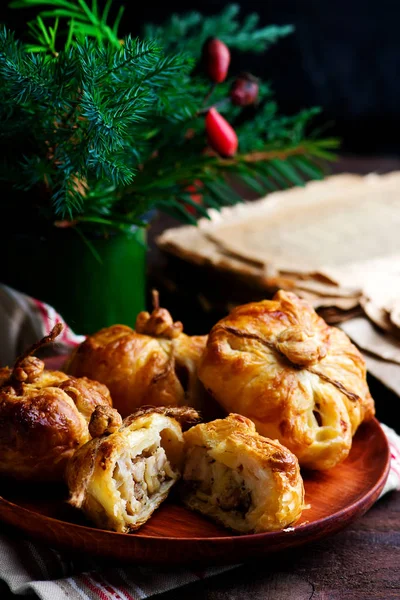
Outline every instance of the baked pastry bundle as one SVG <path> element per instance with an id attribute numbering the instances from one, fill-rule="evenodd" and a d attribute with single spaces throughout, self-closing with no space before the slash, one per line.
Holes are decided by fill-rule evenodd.
<path id="1" fill-rule="evenodd" d="M 278 440 L 297 456 L 301 465 L 313 469 L 329 469 L 345 459 L 349 454 L 353 436 L 361 422 L 374 417 L 374 404 L 367 386 L 365 360 L 342 330 L 328 326 L 309 304 L 290 292 L 279 291 L 272 300 L 248 304 L 238 307 L 214 326 L 209 335 L 207 345 L 198 370 L 199 376 L 208 392 L 229 412 L 233 411 L 251 419 L 260 434 Z"/>
<path id="2" fill-rule="evenodd" d="M 181 422 L 196 422 L 199 416 L 195 410 L 187 407 L 153 408 L 141 408 L 123 421 L 116 410 L 102 406 L 95 409 L 89 427 L 93 439 L 76 451 L 67 468 L 67 481 L 71 494 L 70 503 L 81 510 L 99 527 L 127 533 L 137 529 L 148 520 L 154 511 L 166 498 L 171 488 L 180 477 L 184 459 L 184 443 Z"/>
<path id="3" fill-rule="evenodd" d="M 43 362 L 31 354 L 41 346 L 54 340 L 61 331 L 61 324 L 55 326 L 50 334 L 25 352 L 16 362 L 12 369 L 7 367 L 0 369 L 0 473 L 14 478 L 33 481 L 52 480 L 62 480 L 66 464 L 76 449 L 90 439 L 88 426 L 91 415 L 97 405 L 110 407 L 111 399 L 108 389 L 102 384 L 84 377 L 77 379 L 59 371 L 47 371 Z"/>
<path id="4" fill-rule="evenodd" d="M 184 435 L 186 446 L 186 455 L 183 476 L 183 500 L 189 508 L 196 510 L 229 528 L 240 533 L 247 533 L 273 531 L 283 529 L 294 522 L 299 518 L 304 507 L 304 489 L 297 458 L 286 448 L 277 441 L 273 441 L 258 434 L 252 421 L 238 414 L 230 414 L 228 417 L 192 427 Z"/>
<path id="5" fill-rule="evenodd" d="M 197 365 L 205 346 L 207 336 L 188 336 L 183 333 L 182 323 L 174 322 L 169 312 L 158 305 L 158 296 L 154 292 L 154 309 L 151 315 L 147 312 L 141 312 L 137 318 L 135 330 L 123 325 L 115 325 L 101 330 L 97 333 L 88 337 L 75 351 L 65 367 L 67 372 L 78 377 L 86 376 L 104 384 L 109 388 L 115 407 L 124 418 L 142 405 L 167 406 L 177 406 L 188 405 L 199 409 L 202 405 L 204 394 L 203 388 L 197 377 Z"/>
<path id="6" fill-rule="evenodd" d="M 159 307 L 156 293 L 153 313 L 140 312 L 134 329 L 117 324 L 88 337 L 74 352 L 66 366 L 69 374 L 44 369 L 44 363 L 31 355 L 41 345 L 53 341 L 62 329 L 60 325 L 17 360 L 13 368 L 0 368 L 0 473 L 25 480 L 60 480 L 65 476 L 70 492 L 70 503 L 84 512 L 91 521 L 99 527 L 125 533 L 135 531 L 148 520 L 180 478 L 181 497 L 186 506 L 241 534 L 281 530 L 297 521 L 304 507 L 304 488 L 299 465 L 313 469 L 329 469 L 346 458 L 350 450 L 353 436 L 361 422 L 374 416 L 374 406 L 366 381 L 366 368 L 361 354 L 342 331 L 326 324 L 307 303 L 291 293 L 279 291 L 272 300 L 241 305 L 215 325 L 208 336 L 185 336 L 181 322 L 174 322 L 168 311 Z M 183 434 L 182 426 L 199 422 L 198 407 L 205 421 L 213 413 L 216 400 L 227 417 L 193 426 Z"/>

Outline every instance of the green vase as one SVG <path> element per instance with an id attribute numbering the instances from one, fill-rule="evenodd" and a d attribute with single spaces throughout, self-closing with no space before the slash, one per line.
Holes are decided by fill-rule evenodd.
<path id="1" fill-rule="evenodd" d="M 113 234 L 106 237 L 92 237 L 85 242 L 73 229 L 59 230 L 47 237 L 27 236 L 15 236 L 12 240 L 3 238 L 0 246 L 7 244 L 8 252 L 2 255 L 9 257 L 1 271 L 0 281 L 53 306 L 76 333 L 85 334 L 92 333 L 103 327 L 118 323 L 134 326 L 137 313 L 145 308 L 146 253 L 146 233 L 144 228 L 134 228 L 130 234 Z"/>

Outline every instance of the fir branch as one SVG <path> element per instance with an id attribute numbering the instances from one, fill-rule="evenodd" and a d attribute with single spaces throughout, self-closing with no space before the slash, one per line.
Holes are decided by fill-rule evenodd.
<path id="1" fill-rule="evenodd" d="M 57 17 L 55 20 L 54 27 L 46 27 L 42 19 L 39 15 L 34 22 L 27 23 L 33 37 L 37 40 L 37 44 L 28 44 L 25 48 L 27 52 L 46 52 L 48 51 L 55 56 L 57 55 L 56 46 L 56 38 L 59 21 Z"/>
<path id="2" fill-rule="evenodd" d="M 105 178 L 113 182 L 115 186 L 125 186 L 132 182 L 135 172 L 133 168 L 127 165 L 122 154 L 116 156 L 115 153 L 102 153 L 101 151 L 92 149 L 93 150 L 89 150 L 89 155 L 87 159 L 87 169 L 93 171 L 97 179 Z"/>
<path id="3" fill-rule="evenodd" d="M 293 32 L 293 26 L 268 26 L 257 30 L 259 18 L 256 13 L 249 14 L 242 22 L 238 17 L 240 9 L 237 4 L 230 4 L 219 15 L 205 17 L 195 11 L 181 16 L 175 14 L 166 22 L 160 26 L 149 24 L 144 27 L 143 36 L 159 40 L 167 51 L 174 52 L 184 46 L 188 53 L 199 60 L 204 42 L 210 37 L 217 37 L 226 43 L 231 48 L 235 48 L 242 51 L 263 52 L 272 44 Z"/>
<path id="4" fill-rule="evenodd" d="M 119 51 L 112 53 L 113 59 L 109 68 L 104 75 L 119 75 L 122 69 L 128 69 L 135 68 L 136 74 L 144 77 L 151 68 L 155 69 L 153 59 L 160 55 L 160 50 L 155 42 L 142 42 L 137 39 L 133 40 L 129 35 L 124 41 L 124 44 L 120 46 Z"/>
<path id="5" fill-rule="evenodd" d="M 81 178 L 70 169 L 64 168 L 62 180 L 60 182 L 54 190 L 51 198 L 55 213 L 55 215 L 65 219 L 74 219 L 78 214 L 82 212 L 84 205 L 85 188 Z"/>
<path id="6" fill-rule="evenodd" d="M 27 49 L 31 51 L 36 47 L 36 51 L 44 52 L 50 47 L 51 52 L 55 51 L 56 36 L 50 32 L 51 45 L 44 30 L 45 26 L 40 24 L 39 20 L 43 21 L 49 18 L 54 19 L 66 19 L 68 24 L 67 43 L 65 47 L 69 48 L 72 43 L 82 43 L 88 38 L 93 37 L 100 46 L 108 42 L 116 48 L 120 47 L 120 40 L 118 34 L 118 28 L 123 12 L 123 6 L 119 10 L 116 20 L 111 28 L 107 23 L 112 0 L 107 0 L 102 15 L 98 12 L 96 0 L 92 0 L 92 7 L 84 0 L 15 0 L 9 4 L 11 8 L 22 8 L 45 7 L 39 14 L 36 21 L 31 25 L 31 32 L 37 43 L 33 46 L 28 44 Z"/>
<path id="7" fill-rule="evenodd" d="M 214 35 L 226 41 L 231 47 L 261 51 L 291 28 L 257 28 L 257 17 L 251 15 L 240 22 L 236 5 L 228 7 L 219 15 L 204 18 L 198 13 L 173 18 L 161 28 L 148 27 L 148 33 L 159 38 L 142 41 L 128 37 L 120 42 L 117 36 L 118 25 L 107 25 L 111 2 L 107 0 L 102 13 L 95 2 L 90 5 L 83 0 L 18 0 L 14 5 L 47 7 L 30 27 L 37 39 L 30 53 L 6 31 L 0 31 L 0 142 L 6 150 L 0 178 L 25 188 L 41 189 L 41 212 L 49 218 L 60 218 L 79 223 L 80 232 L 97 229 L 103 232 L 112 229 L 128 233 L 133 225 L 143 226 L 142 215 L 156 208 L 190 223 L 195 223 L 198 216 L 207 216 L 207 209 L 238 203 L 242 198 L 231 188 L 232 177 L 259 195 L 323 176 L 322 161 L 334 159 L 337 140 L 318 140 L 309 135 L 310 122 L 319 110 L 311 109 L 289 117 L 280 115 L 269 85 L 260 82 L 259 101 L 254 118 L 244 119 L 240 108 L 227 101 L 232 80 L 219 84 L 207 101 L 217 104 L 238 133 L 240 154 L 227 160 L 208 151 L 202 102 L 209 90 L 209 82 L 193 71 L 193 58 L 198 57 L 204 38 Z M 53 17 L 68 21 L 67 39 L 64 46 L 57 37 L 57 25 L 44 20 Z M 193 200 L 192 193 L 202 196 L 202 205 Z"/>
<path id="8" fill-rule="evenodd" d="M 33 111 L 41 114 L 38 124 L 33 123 L 32 135 L 40 141 L 42 156 L 40 163 L 47 161 L 50 173 L 46 172 L 46 180 L 53 185 L 52 196 L 56 215 L 68 218 L 83 210 L 88 183 L 105 178 L 115 186 L 125 186 L 133 180 L 140 155 L 140 148 L 145 146 L 145 140 L 141 145 L 138 126 L 162 113 L 159 105 L 169 94 L 171 79 L 177 84 L 192 66 L 183 55 L 165 57 L 153 42 L 141 42 L 127 38 L 123 47 L 104 49 L 89 41 L 80 47 L 75 46 L 52 57 L 41 54 L 27 54 L 8 32 L 3 31 L 0 40 L 0 73 L 4 106 L 18 106 L 26 124 Z M 25 186 L 31 187 L 45 178 L 45 173 L 37 169 L 35 156 L 25 162 L 23 171 L 26 175 Z M 12 110 L 5 122 L 11 124 Z M 77 181 L 86 182 L 82 187 Z M 16 130 L 9 127 L 9 133 Z"/>
<path id="9" fill-rule="evenodd" d="M 45 102 L 48 104 L 52 102 L 54 95 L 50 85 L 48 85 L 50 77 L 44 57 L 37 54 L 26 55 L 19 42 L 15 41 L 13 34 L 3 28 L 0 32 L 0 76 L 5 82 L 7 88 L 5 93 L 9 93 L 11 100 L 17 105 L 23 104 L 31 98 L 40 103 Z"/>

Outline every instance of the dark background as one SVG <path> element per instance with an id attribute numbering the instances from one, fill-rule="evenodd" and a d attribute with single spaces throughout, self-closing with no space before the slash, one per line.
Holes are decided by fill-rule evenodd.
<path id="1" fill-rule="evenodd" d="M 232 71 L 245 68 L 273 82 L 277 99 L 282 111 L 290 114 L 302 108 L 314 105 L 322 106 L 325 112 L 321 122 L 330 126 L 327 132 L 342 137 L 344 151 L 359 154 L 400 154 L 400 3 L 396 0 L 335 0 L 330 2 L 323 0 L 242 0 L 242 13 L 257 12 L 260 16 L 260 24 L 294 24 L 295 33 L 280 41 L 262 56 L 248 54 L 233 58 Z M 126 0 L 126 12 L 122 22 L 121 32 L 139 34 L 142 23 L 148 21 L 161 22 L 174 12 L 185 12 L 189 10 L 199 10 L 206 14 L 218 13 L 228 2 L 221 0 L 180 1 L 174 0 L 160 3 L 152 1 L 138 3 Z M 7 0 L 0 0 L 0 18 L 20 33 L 24 31 L 29 11 L 9 10 Z M 118 6 L 122 0 L 114 0 L 114 5 Z"/>

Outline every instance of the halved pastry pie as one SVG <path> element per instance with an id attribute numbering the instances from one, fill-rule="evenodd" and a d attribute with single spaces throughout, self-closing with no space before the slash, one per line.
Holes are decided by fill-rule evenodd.
<path id="1" fill-rule="evenodd" d="M 36 481 L 45 480 L 62 480 L 66 463 L 75 450 L 90 439 L 88 426 L 91 415 L 97 405 L 111 406 L 111 397 L 106 386 L 86 378 L 73 378 L 59 371 L 47 371 L 42 360 L 30 355 L 41 346 L 54 340 L 63 328 L 59 323 L 53 329 L 51 333 L 25 352 L 16 362 L 12 369 L 7 367 L 0 369 L 0 473 L 19 479 Z"/>
<path id="2" fill-rule="evenodd" d="M 173 321 L 169 312 L 158 305 L 158 294 L 153 293 L 154 309 L 152 313 L 143 312 L 138 315 L 135 330 L 125 325 L 116 325 L 103 329 L 87 338 L 75 351 L 66 366 L 66 371 L 78 377 L 87 376 L 107 385 L 113 398 L 113 404 L 124 418 L 142 405 L 166 406 L 176 406 L 189 405 L 197 408 L 201 407 L 205 393 L 197 377 L 197 365 L 206 343 L 206 336 L 188 336 L 183 333 L 182 323 Z"/>
<path id="3" fill-rule="evenodd" d="M 74 506 L 83 510 L 89 519 L 101 528 L 127 533 L 135 530 L 145 523 L 167 496 L 171 488 L 180 477 L 184 458 L 184 441 L 180 422 L 194 422 L 199 419 L 196 411 L 187 407 L 175 408 L 143 407 L 123 421 L 116 410 L 99 406 L 93 414 L 90 424 L 90 431 L 93 436 L 99 436 L 87 443 L 74 454 L 67 467 L 67 481 L 71 494 L 69 502 Z"/>
<path id="4" fill-rule="evenodd" d="M 290 292 L 279 291 L 272 300 L 252 303 L 238 307 L 213 327 L 199 369 L 199 376 L 205 387 L 227 412 L 234 411 L 251 419 L 260 434 L 279 440 L 297 456 L 301 465 L 313 469 L 329 469 L 346 458 L 350 450 L 353 436 L 361 422 L 374 417 L 374 404 L 367 386 L 365 360 L 343 331 L 328 325 L 320 318 L 309 304 Z"/>
<path id="5" fill-rule="evenodd" d="M 253 422 L 241 415 L 231 414 L 228 417 L 192 427 L 184 435 L 186 446 L 186 456 L 183 477 L 183 500 L 188 507 L 208 516 L 227 527 L 240 533 L 266 532 L 280 530 L 295 522 L 300 516 L 304 506 L 304 489 L 297 458 L 286 448 L 276 441 L 263 437 L 256 432 Z"/>

